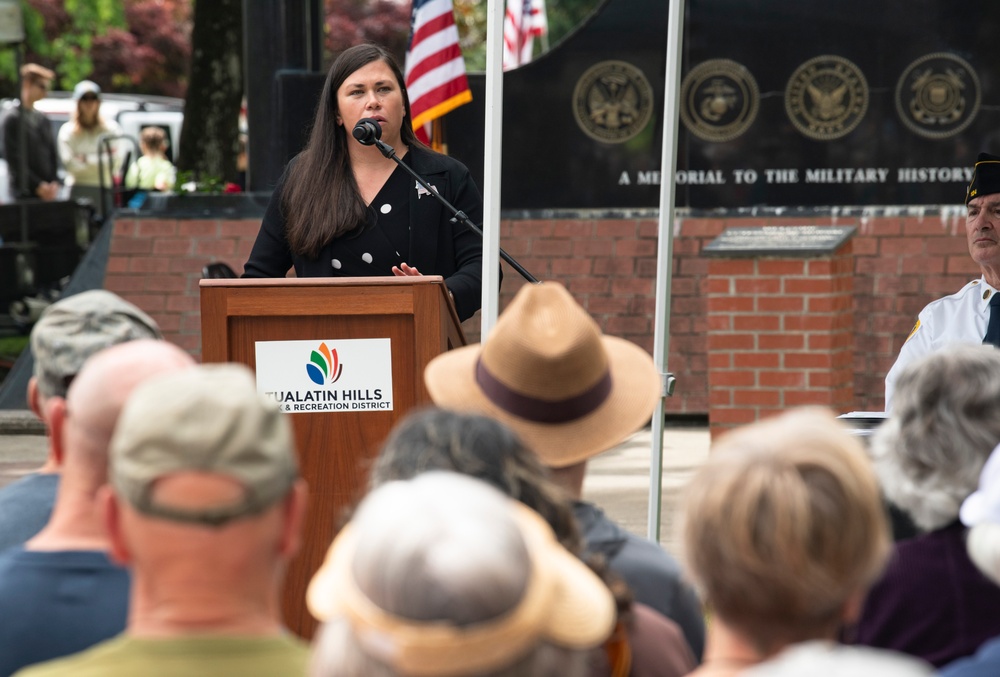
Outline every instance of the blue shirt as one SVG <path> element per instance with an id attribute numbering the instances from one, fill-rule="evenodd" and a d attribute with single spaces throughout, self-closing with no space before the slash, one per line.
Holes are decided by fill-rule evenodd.
<path id="1" fill-rule="evenodd" d="M 126 570 L 114 565 L 102 551 L 27 551 L 21 546 L 0 553 L 0 677 L 8 676 L 25 666 L 81 651 L 122 632 L 126 626 L 130 579 Z"/>
<path id="2" fill-rule="evenodd" d="M 59 473 L 32 473 L 0 489 L 0 551 L 15 546 L 22 545 L 41 530 L 49 520 L 57 491 L 60 477 Z"/>

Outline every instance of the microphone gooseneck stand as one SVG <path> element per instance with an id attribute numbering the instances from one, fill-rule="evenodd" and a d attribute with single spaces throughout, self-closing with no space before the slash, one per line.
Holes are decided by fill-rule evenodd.
<path id="1" fill-rule="evenodd" d="M 452 221 L 459 221 L 478 234 L 480 238 L 484 237 L 483 231 L 477 226 L 472 221 L 463 211 L 458 209 L 451 204 L 431 185 L 398 157 L 392 147 L 382 141 L 378 136 L 382 129 L 375 123 L 379 131 L 364 140 L 357 139 L 365 145 L 375 145 L 385 158 L 390 159 L 403 168 L 426 190 L 443 204 L 453 215 Z M 500 247 L 499 253 L 502 259 L 510 265 L 526 280 L 534 284 L 541 283 L 536 278 Z"/>

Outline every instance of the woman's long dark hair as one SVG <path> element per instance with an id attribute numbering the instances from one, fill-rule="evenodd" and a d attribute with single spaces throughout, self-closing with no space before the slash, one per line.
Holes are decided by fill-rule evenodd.
<path id="1" fill-rule="evenodd" d="M 344 125 L 337 125 L 337 95 L 339 88 L 349 76 L 361 68 L 377 60 L 385 62 L 391 69 L 402 92 L 405 115 L 401 127 L 401 141 L 409 146 L 420 145 L 412 129 L 410 107 L 403 74 L 393 55 L 380 45 L 365 43 L 343 51 L 332 64 L 325 82 L 308 142 L 286 176 L 281 206 L 286 217 L 286 238 L 292 253 L 312 259 L 317 258 L 322 247 L 334 238 L 363 226 L 368 220 L 368 208 L 361 196 L 352 171 L 347 146 L 350 136 Z"/>

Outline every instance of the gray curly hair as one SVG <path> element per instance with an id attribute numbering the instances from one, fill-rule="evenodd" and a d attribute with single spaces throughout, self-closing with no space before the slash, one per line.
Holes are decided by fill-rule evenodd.
<path id="1" fill-rule="evenodd" d="M 913 362 L 903 371 L 898 381 L 892 414 L 873 436 L 871 451 L 877 475 L 888 500 L 907 512 L 919 527 L 928 531 L 940 528 L 957 519 L 962 501 L 976 489 L 983 466 L 1000 439 L 1000 351 L 989 345 L 954 345 Z"/>

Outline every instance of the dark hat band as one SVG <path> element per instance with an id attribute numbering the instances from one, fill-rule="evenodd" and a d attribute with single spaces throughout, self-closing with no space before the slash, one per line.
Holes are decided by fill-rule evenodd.
<path id="1" fill-rule="evenodd" d="M 491 402 L 508 413 L 536 423 L 553 424 L 565 423 L 580 419 L 594 411 L 606 401 L 612 390 L 612 379 L 610 370 L 606 370 L 601 378 L 590 388 L 578 395 L 560 400 L 545 400 L 515 392 L 493 376 L 479 358 L 476 365 L 476 381 L 484 394 Z"/>

